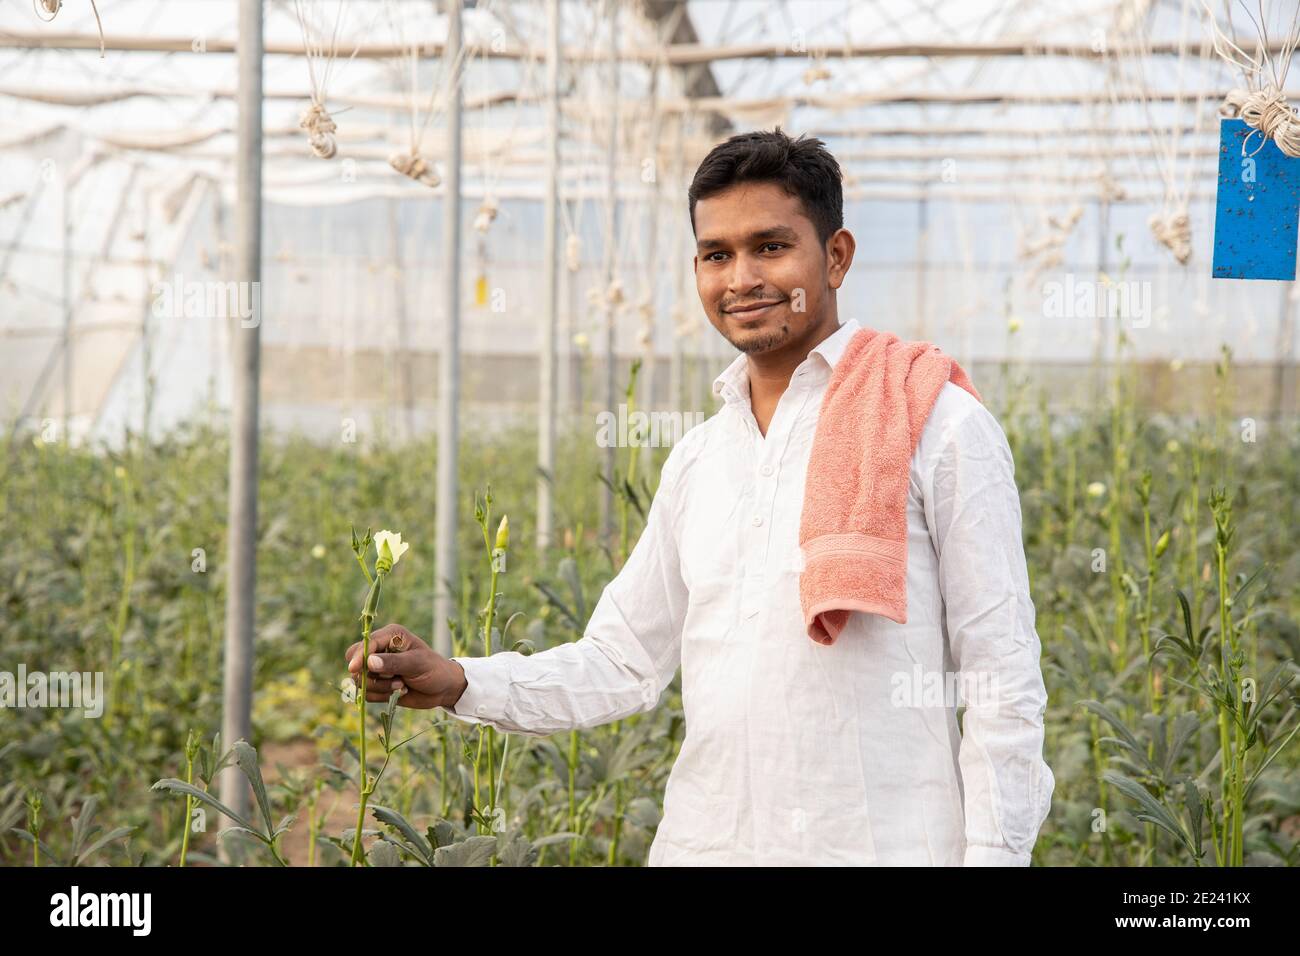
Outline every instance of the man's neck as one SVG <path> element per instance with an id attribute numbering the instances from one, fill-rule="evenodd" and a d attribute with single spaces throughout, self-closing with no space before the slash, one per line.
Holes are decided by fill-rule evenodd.
<path id="1" fill-rule="evenodd" d="M 807 357 L 815 347 L 839 329 L 838 315 L 833 310 L 809 337 L 784 349 L 747 356 L 747 367 L 751 409 L 762 434 L 766 435 L 768 424 L 782 395 L 787 388 L 794 371 Z"/>

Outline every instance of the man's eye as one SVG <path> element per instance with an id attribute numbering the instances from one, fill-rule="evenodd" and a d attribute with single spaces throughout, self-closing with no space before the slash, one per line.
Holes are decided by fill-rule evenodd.
<path id="1" fill-rule="evenodd" d="M 766 250 L 771 247 L 775 247 L 777 249 L 781 249 L 786 247 L 783 243 L 775 242 L 770 242 L 764 244 L 762 248 Z"/>
<path id="2" fill-rule="evenodd" d="M 706 261 L 721 261 L 713 257 L 717 256 L 721 256 L 726 254 L 725 253 L 719 252 L 715 252 L 709 254 L 705 256 Z"/>

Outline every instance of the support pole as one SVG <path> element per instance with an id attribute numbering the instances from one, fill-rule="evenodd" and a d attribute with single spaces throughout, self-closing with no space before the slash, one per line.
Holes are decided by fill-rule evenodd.
<path id="1" fill-rule="evenodd" d="M 616 275 L 617 263 L 617 159 L 619 103 L 618 22 L 619 0 L 610 0 L 609 27 L 610 112 L 607 163 L 607 203 L 605 229 L 605 382 L 603 411 L 614 415 L 617 403 L 615 336 L 616 305 L 609 297 Z M 600 516 L 603 541 L 613 544 L 614 516 L 612 484 L 615 476 L 617 442 L 606 446 L 604 468 L 607 482 L 602 485 Z"/>
<path id="2" fill-rule="evenodd" d="M 657 308 L 659 283 L 658 242 L 660 205 L 662 198 L 662 176 L 659 167 L 659 153 L 661 124 L 657 107 L 659 65 L 653 62 L 650 66 L 649 89 L 649 108 L 650 122 L 648 156 L 654 178 L 652 195 L 649 200 L 646 259 L 643 265 L 646 282 L 643 321 L 650 335 L 644 346 L 644 366 L 640 386 L 640 408 L 648 413 L 652 411 L 655 397 L 657 354 Z M 637 475 L 628 475 L 629 481 L 636 482 Z M 644 462 L 641 467 L 649 467 L 649 462 Z"/>
<path id="3" fill-rule="evenodd" d="M 444 200 L 443 219 L 443 271 L 444 319 L 439 354 L 438 442 L 434 602 L 433 645 L 436 652 L 449 657 L 453 652 L 449 620 L 456 608 L 458 588 L 457 533 L 458 505 L 458 430 L 461 237 L 461 132 L 463 99 L 460 80 L 461 0 L 446 0 L 448 34 L 443 57 L 452 66 L 447 79 L 447 159 L 443 177 Z"/>
<path id="4" fill-rule="evenodd" d="M 559 99 L 560 17 L 559 0 L 547 0 L 548 23 L 546 192 L 544 214 L 543 258 L 544 262 L 544 312 L 540 353 L 539 390 L 537 509 L 536 545 L 541 556 L 553 540 L 553 483 L 555 479 L 555 454 L 557 403 L 556 372 L 556 346 L 558 319 L 558 249 L 557 232 L 560 150 Z"/>
<path id="5" fill-rule="evenodd" d="M 260 352 L 261 207 L 263 72 L 263 0 L 239 0 L 237 157 L 236 161 L 237 189 L 235 217 L 236 246 L 235 271 L 240 303 L 253 304 L 254 312 L 246 322 L 237 308 L 231 320 L 232 362 L 227 569 L 222 746 L 227 748 L 251 734 L 251 692 L 254 651 Z M 249 786 L 237 766 L 224 769 L 220 783 L 220 800 L 241 815 L 248 815 Z"/>
<path id="6" fill-rule="evenodd" d="M 1109 349 L 1109 313 L 1107 309 L 1099 309 L 1098 313 L 1094 359 L 1093 403 L 1102 403 L 1105 399 L 1105 385 L 1107 378 L 1105 367 Z M 1110 203 L 1102 198 L 1098 204 L 1098 277 L 1108 271 L 1108 249 L 1110 238 Z"/>
<path id="7" fill-rule="evenodd" d="M 71 199 L 72 183 L 65 177 L 62 193 L 61 207 L 62 211 L 62 274 L 63 336 L 63 428 L 61 437 L 66 449 L 71 447 L 71 423 L 73 412 L 74 360 L 73 310 L 71 281 L 72 271 L 72 232 Z"/>

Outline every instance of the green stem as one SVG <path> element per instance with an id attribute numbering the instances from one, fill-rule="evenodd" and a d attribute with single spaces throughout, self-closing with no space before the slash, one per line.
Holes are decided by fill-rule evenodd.
<path id="1" fill-rule="evenodd" d="M 179 867 L 185 867 L 191 829 L 193 809 L 193 797 L 187 794 L 186 801 L 184 827 L 179 863 Z M 187 754 L 186 783 L 192 786 L 193 780 L 193 758 Z"/>
<path id="2" fill-rule="evenodd" d="M 576 800 L 576 769 L 578 757 L 578 731 L 573 729 L 570 733 L 568 764 L 569 827 L 571 832 L 578 833 L 578 826 Z M 578 841 L 576 837 L 569 841 L 569 860 L 570 866 L 576 866 L 577 845 Z"/>
<path id="3" fill-rule="evenodd" d="M 365 858 L 362 849 L 362 832 L 368 797 L 371 791 L 368 778 L 366 732 L 367 677 L 371 630 L 382 585 L 383 573 L 376 573 L 362 614 L 363 634 L 361 665 L 359 669 L 361 680 L 358 699 L 359 799 L 358 815 L 351 858 L 351 866 L 363 865 Z"/>

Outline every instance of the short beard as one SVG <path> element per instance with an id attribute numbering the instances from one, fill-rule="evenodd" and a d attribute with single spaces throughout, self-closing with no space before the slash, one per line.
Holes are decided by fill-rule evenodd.
<path id="1" fill-rule="evenodd" d="M 742 342 L 738 342 L 727 335 L 728 340 L 733 347 L 746 354 L 763 353 L 790 340 L 790 330 L 788 324 L 782 324 L 778 329 L 764 334 L 760 337 L 746 337 Z"/>

